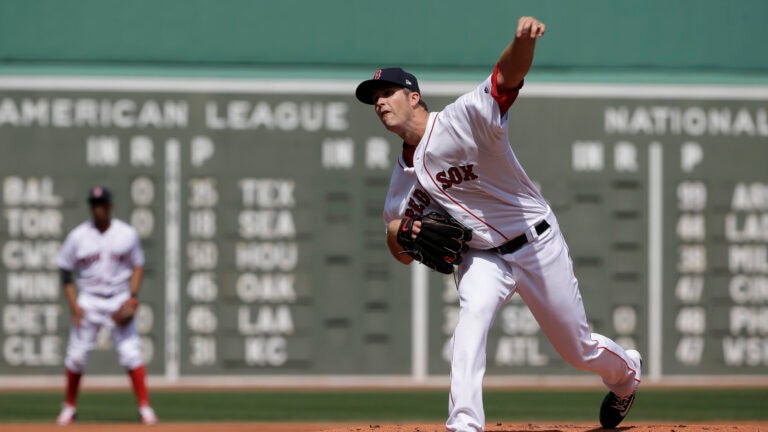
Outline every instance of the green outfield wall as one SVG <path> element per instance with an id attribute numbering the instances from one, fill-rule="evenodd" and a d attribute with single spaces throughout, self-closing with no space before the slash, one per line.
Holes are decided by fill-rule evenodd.
<path id="1" fill-rule="evenodd" d="M 90 186 L 102 183 L 115 191 L 117 216 L 136 226 L 147 254 L 147 270 L 138 322 L 149 372 L 169 382 L 227 376 L 232 384 L 329 377 L 396 378 L 408 384 L 444 379 L 449 374 L 448 342 L 459 313 L 454 279 L 395 262 L 385 249 L 381 213 L 391 171 L 401 145 L 353 95 L 355 85 L 381 64 L 402 64 L 417 72 L 429 107 L 438 110 L 482 81 L 513 34 L 518 15 L 535 15 L 549 24 L 547 34 L 538 44 L 535 65 L 510 115 L 510 144 L 557 214 L 566 234 L 592 328 L 644 353 L 646 378 L 656 382 L 692 384 L 705 378 L 727 383 L 768 383 L 768 58 L 765 2 L 556 1 L 224 2 L 0 1 L 0 383 L 61 374 L 70 320 L 53 259 L 67 232 L 88 217 L 84 195 Z M 501 310 L 488 339 L 489 380 L 580 375 L 561 360 L 518 298 Z M 88 368 L 97 375 L 121 375 L 108 335 L 101 334 Z"/>
<path id="2" fill-rule="evenodd" d="M 550 26 L 536 58 L 536 69 L 641 69 L 761 72 L 768 70 L 768 30 L 765 25 L 768 3 L 758 0 L 728 1 L 719 0 L 643 1 L 594 0 L 574 2 L 552 0 L 500 1 L 423 0 L 359 1 L 335 0 L 316 1 L 286 0 L 212 2 L 203 0 L 157 2 L 145 0 L 126 2 L 112 0 L 40 1 L 4 0 L 0 3 L 0 62 L 152 64 L 329 66 L 338 67 L 398 64 L 423 68 L 479 68 L 492 63 L 514 33 L 517 16 L 534 15 Z"/>
<path id="3" fill-rule="evenodd" d="M 0 77 L 0 212 L 0 297 L 2 301 L 0 375 L 57 373 L 62 367 L 69 315 L 60 290 L 54 257 L 67 232 L 87 217 L 85 190 L 98 183 L 115 190 L 117 216 L 136 226 L 146 250 L 147 270 L 138 322 L 149 372 L 175 380 L 214 374 L 257 377 L 310 375 L 409 376 L 417 381 L 447 374 L 451 333 L 459 313 L 454 279 L 415 265 L 404 267 L 391 258 L 385 248 L 381 213 L 390 171 L 402 143 L 382 129 L 371 110 L 355 101 L 350 81 L 225 80 L 68 77 Z M 644 353 L 647 378 L 658 381 L 670 376 L 764 377 L 768 370 L 768 118 L 766 87 L 545 84 L 529 84 L 509 115 L 512 146 L 562 222 L 592 328 Z M 527 308 L 516 298 L 501 310 L 489 338 L 488 377 L 575 374 L 546 341 Z M 439 109 L 473 84 L 423 83 L 432 108 Z M 100 337 L 89 370 L 105 374 L 119 372 L 107 334 Z"/>

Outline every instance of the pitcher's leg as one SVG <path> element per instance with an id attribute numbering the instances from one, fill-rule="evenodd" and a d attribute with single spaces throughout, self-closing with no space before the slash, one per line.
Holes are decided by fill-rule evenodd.
<path id="1" fill-rule="evenodd" d="M 592 371 L 601 376 L 606 386 L 617 395 L 625 395 L 633 392 L 640 380 L 640 369 L 639 360 L 627 355 L 626 351 L 609 338 L 590 332 L 582 299 L 565 242 L 558 228 L 554 226 L 552 230 L 520 252 L 525 252 L 515 257 L 515 278 L 517 282 L 517 290 L 530 309 L 543 331 L 557 351 L 566 361 L 578 369 Z"/>
<path id="2" fill-rule="evenodd" d="M 459 431 L 463 432 L 484 430 L 485 419 L 482 395 L 482 383 L 486 365 L 486 355 L 487 335 L 497 312 L 513 293 L 514 283 L 500 266 L 505 264 L 494 254 L 480 251 L 468 254 L 462 267 L 463 273 L 458 287 L 460 305 L 459 318 L 452 340 L 451 371 L 451 387 L 449 403 L 449 415 L 446 426 L 449 431 Z"/>

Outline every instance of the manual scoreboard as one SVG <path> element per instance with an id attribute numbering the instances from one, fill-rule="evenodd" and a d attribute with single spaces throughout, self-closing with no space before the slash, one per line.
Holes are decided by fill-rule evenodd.
<path id="1" fill-rule="evenodd" d="M 411 269 L 395 262 L 386 250 L 381 212 L 390 174 L 401 145 L 353 95 L 354 83 L 227 80 L 61 78 L 0 78 L 0 376 L 39 375 L 62 371 L 70 315 L 60 285 L 54 257 L 67 232 L 89 216 L 85 198 L 89 186 L 105 185 L 115 194 L 115 216 L 135 226 L 141 237 L 147 261 L 138 322 L 149 372 L 171 379 L 215 375 L 409 375 L 414 369 L 412 339 L 419 320 L 426 324 L 425 373 L 447 375 L 449 340 L 459 314 L 454 280 L 437 273 L 428 273 L 428 303 L 413 311 Z M 647 376 L 768 375 L 768 92 L 762 88 L 625 86 L 530 84 L 510 111 L 510 141 L 522 163 L 549 201 L 564 229 L 592 328 L 644 353 Z M 488 344 L 488 375 L 558 375 L 575 373 L 553 350 L 518 296 L 498 313 Z M 425 98 L 432 108 L 443 107 L 473 84 L 424 83 Z M 101 334 L 88 369 L 99 374 L 121 374 L 115 362 L 98 360 L 113 355 L 108 334 Z"/>

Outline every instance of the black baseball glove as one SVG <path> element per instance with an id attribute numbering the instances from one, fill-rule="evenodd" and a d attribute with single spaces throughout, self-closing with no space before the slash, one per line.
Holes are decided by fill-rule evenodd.
<path id="1" fill-rule="evenodd" d="M 397 240 L 400 245 L 411 257 L 434 270 L 446 274 L 452 274 L 454 265 L 462 263 L 461 254 L 468 249 L 467 242 L 471 240 L 473 232 L 448 215 L 433 212 L 423 216 L 413 218 L 407 217 L 402 219 L 398 229 Z M 412 233 L 414 221 L 421 221 L 421 227 L 418 234 L 414 239 Z"/>

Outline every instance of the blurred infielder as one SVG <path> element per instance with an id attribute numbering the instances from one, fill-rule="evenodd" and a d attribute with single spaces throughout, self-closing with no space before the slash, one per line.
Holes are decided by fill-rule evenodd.
<path id="1" fill-rule="evenodd" d="M 375 111 L 385 128 L 403 138 L 403 151 L 394 168 L 384 210 L 388 245 L 394 257 L 406 265 L 416 259 L 443 273 L 450 273 L 458 262 L 460 313 L 452 340 L 449 414 L 446 425 L 449 431 L 483 431 L 485 422 L 482 395 L 482 382 L 485 371 L 487 335 L 496 313 L 517 292 L 526 303 L 542 329 L 560 355 L 575 368 L 597 372 L 610 391 L 602 403 L 599 417 L 603 427 L 614 428 L 621 422 L 631 406 L 641 377 L 641 357 L 637 351 L 623 349 L 610 339 L 590 331 L 568 249 L 553 212 L 520 165 L 508 141 L 508 110 L 515 100 L 532 63 L 536 39 L 544 34 L 545 25 L 533 17 L 520 17 L 515 37 L 502 53 L 491 75 L 476 88 L 438 112 L 429 113 L 422 101 L 416 77 L 398 68 L 381 69 L 357 87 L 356 97 L 364 103 L 374 105 Z M 451 215 L 435 223 L 429 213 L 434 211 Z M 447 241 L 440 240 L 444 232 L 449 232 Z"/>
<path id="2" fill-rule="evenodd" d="M 145 382 L 145 369 L 142 363 L 140 339 L 133 317 L 138 307 L 138 296 L 143 275 L 144 256 L 138 234 L 134 228 L 120 220 L 111 218 L 112 204 L 110 192 L 102 187 L 91 188 L 88 198 L 91 210 L 92 220 L 82 223 L 69 233 L 59 253 L 57 261 L 62 277 L 62 281 L 71 312 L 71 327 L 65 360 L 66 372 L 66 400 L 56 422 L 63 426 L 72 423 L 76 415 L 76 402 L 81 377 L 85 370 L 89 352 L 93 349 L 99 329 L 104 325 L 109 329 L 121 364 L 128 371 L 138 403 L 140 419 L 145 424 L 155 424 L 158 419 L 149 404 L 148 393 Z M 77 290 L 73 281 L 73 272 L 77 277 Z"/>

